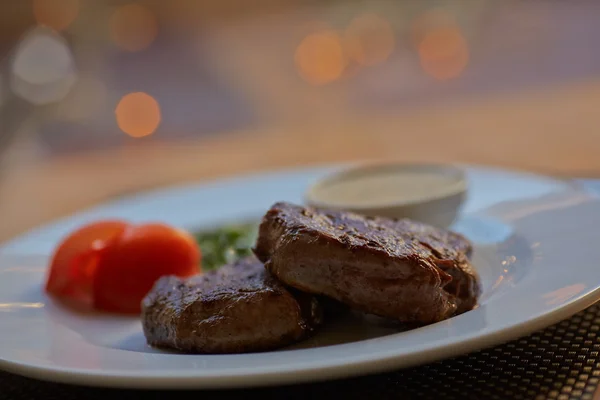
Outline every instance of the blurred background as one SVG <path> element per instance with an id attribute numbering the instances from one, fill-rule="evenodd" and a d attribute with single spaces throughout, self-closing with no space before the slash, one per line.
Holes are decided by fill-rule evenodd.
<path id="1" fill-rule="evenodd" d="M 2 151 L 0 177 L 0 240 L 93 204 L 141 190 L 247 172 L 325 162 L 391 159 L 474 163 L 568 176 L 600 176 L 600 50 L 600 3 L 593 1 L 526 0 L 386 1 L 327 0 L 196 0 L 0 0 L 0 143 Z"/>

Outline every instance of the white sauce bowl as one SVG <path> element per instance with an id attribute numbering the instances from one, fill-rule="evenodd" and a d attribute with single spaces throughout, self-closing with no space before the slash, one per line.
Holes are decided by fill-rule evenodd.
<path id="1" fill-rule="evenodd" d="M 465 172 L 461 168 L 450 165 L 426 164 L 400 164 L 372 164 L 352 168 L 338 172 L 317 182 L 309 188 L 305 196 L 305 202 L 311 206 L 350 211 L 369 216 L 378 216 L 392 218 L 408 218 L 442 228 L 448 228 L 456 219 L 460 212 L 468 191 L 468 184 Z"/>

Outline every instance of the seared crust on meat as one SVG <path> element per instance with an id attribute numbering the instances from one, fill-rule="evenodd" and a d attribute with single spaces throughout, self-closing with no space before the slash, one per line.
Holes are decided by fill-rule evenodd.
<path id="1" fill-rule="evenodd" d="M 148 343 L 154 346 L 174 349 L 192 353 L 238 353 L 270 350 L 294 343 L 310 335 L 322 322 L 321 308 L 314 296 L 287 288 L 273 277 L 255 257 L 251 256 L 229 265 L 186 279 L 171 276 L 160 278 L 142 302 L 142 325 Z"/>
<path id="2" fill-rule="evenodd" d="M 281 201 L 273 205 L 263 218 L 254 252 L 272 274 L 287 285 L 308 293 L 328 296 L 358 310 L 373 314 L 406 322 L 433 323 L 472 309 L 476 304 L 479 293 L 478 276 L 469 261 L 473 246 L 460 234 L 405 219 L 401 220 L 365 217 L 352 213 L 303 207 Z"/>

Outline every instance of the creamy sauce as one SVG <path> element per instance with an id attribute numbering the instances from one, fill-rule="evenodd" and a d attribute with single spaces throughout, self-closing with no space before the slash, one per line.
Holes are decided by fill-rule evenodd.
<path id="1" fill-rule="evenodd" d="M 321 202 L 352 206 L 363 206 L 385 205 L 400 202 L 412 202 L 431 197 L 442 196 L 453 192 L 460 188 L 460 181 L 449 175 L 427 171 L 407 171 L 397 172 L 382 172 L 344 178 L 339 180 L 330 182 L 319 188 L 317 196 Z"/>

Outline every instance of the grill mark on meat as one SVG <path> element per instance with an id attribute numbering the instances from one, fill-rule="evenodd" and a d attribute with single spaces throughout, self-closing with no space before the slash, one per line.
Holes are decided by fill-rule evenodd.
<path id="1" fill-rule="evenodd" d="M 271 273 L 287 285 L 315 294 L 327 296 L 365 312 L 406 322 L 432 323 L 466 311 L 475 306 L 479 292 L 478 277 L 468 260 L 472 251 L 471 243 L 460 234 L 405 219 L 399 220 L 362 216 L 352 213 L 303 207 L 283 202 L 272 205 L 263 218 L 254 252 Z"/>
<path id="2" fill-rule="evenodd" d="M 191 278 L 184 279 L 171 276 L 160 278 L 142 302 L 142 326 L 148 343 L 156 347 L 173 349 L 193 353 L 240 353 L 271 350 L 294 343 L 313 334 L 322 322 L 322 312 L 320 304 L 314 296 L 286 287 L 272 276 L 255 257 L 251 256 L 236 262 Z"/>

